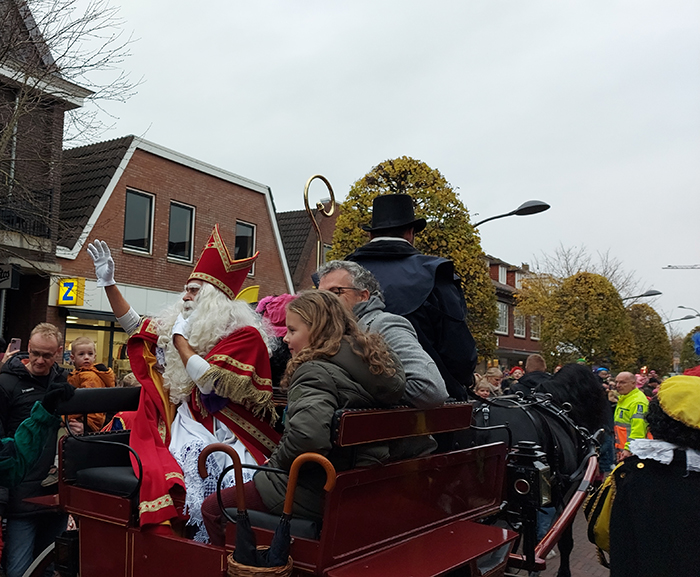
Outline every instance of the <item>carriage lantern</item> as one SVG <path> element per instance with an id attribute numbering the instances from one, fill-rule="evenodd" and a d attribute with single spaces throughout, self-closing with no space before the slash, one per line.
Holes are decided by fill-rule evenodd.
<path id="1" fill-rule="evenodd" d="M 532 441 L 521 441 L 514 446 L 507 466 L 509 483 L 509 499 L 520 505 L 536 507 L 537 508 L 551 504 L 551 486 L 550 469 L 546 462 L 546 456 L 539 445 Z"/>

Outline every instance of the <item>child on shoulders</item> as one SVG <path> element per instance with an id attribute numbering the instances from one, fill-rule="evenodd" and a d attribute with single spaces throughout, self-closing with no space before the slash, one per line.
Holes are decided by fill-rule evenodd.
<path id="1" fill-rule="evenodd" d="M 96 345 L 89 337 L 79 337 L 71 343 L 70 357 L 75 369 L 68 375 L 68 382 L 76 388 L 102 388 L 115 386 L 115 375 L 111 369 L 102 364 L 95 364 L 96 356 Z M 87 431 L 100 431 L 104 425 L 105 413 L 88 414 Z M 71 415 L 68 420 L 83 420 L 81 415 Z"/>

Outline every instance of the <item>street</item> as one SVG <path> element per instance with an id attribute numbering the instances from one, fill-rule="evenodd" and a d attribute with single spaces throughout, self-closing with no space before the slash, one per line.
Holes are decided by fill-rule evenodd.
<path id="1" fill-rule="evenodd" d="M 595 546 L 588 541 L 587 534 L 587 525 L 581 508 L 574 522 L 574 547 L 571 557 L 571 562 L 570 564 L 572 577 L 608 577 L 610 574 L 609 570 L 605 568 L 598 562 L 596 550 Z M 556 577 L 557 572 L 559 565 L 559 556 L 547 561 L 547 569 L 540 573 L 540 577 Z"/>

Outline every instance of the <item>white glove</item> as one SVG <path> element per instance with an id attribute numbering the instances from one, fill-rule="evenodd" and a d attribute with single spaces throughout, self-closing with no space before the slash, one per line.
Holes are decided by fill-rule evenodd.
<path id="1" fill-rule="evenodd" d="M 190 329 L 189 319 L 185 319 L 180 312 L 173 326 L 172 333 L 172 338 L 177 334 L 182 335 L 185 339 L 189 339 Z"/>
<path id="2" fill-rule="evenodd" d="M 115 285 L 114 274 L 115 266 L 107 242 L 96 240 L 91 244 L 87 244 L 87 251 L 92 259 L 94 264 L 98 287 L 105 287 Z"/>

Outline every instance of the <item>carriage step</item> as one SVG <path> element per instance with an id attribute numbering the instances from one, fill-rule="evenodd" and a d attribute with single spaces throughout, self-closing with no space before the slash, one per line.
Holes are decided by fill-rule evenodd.
<path id="1" fill-rule="evenodd" d="M 446 574 L 465 565 L 470 565 L 472 575 L 502 574 L 514 541 L 517 535 L 510 531 L 465 520 L 458 520 L 413 537 L 393 545 L 389 548 L 335 568 L 325 573 L 329 577 L 384 577 L 388 575 L 399 575 L 407 577 L 435 577 Z"/>

